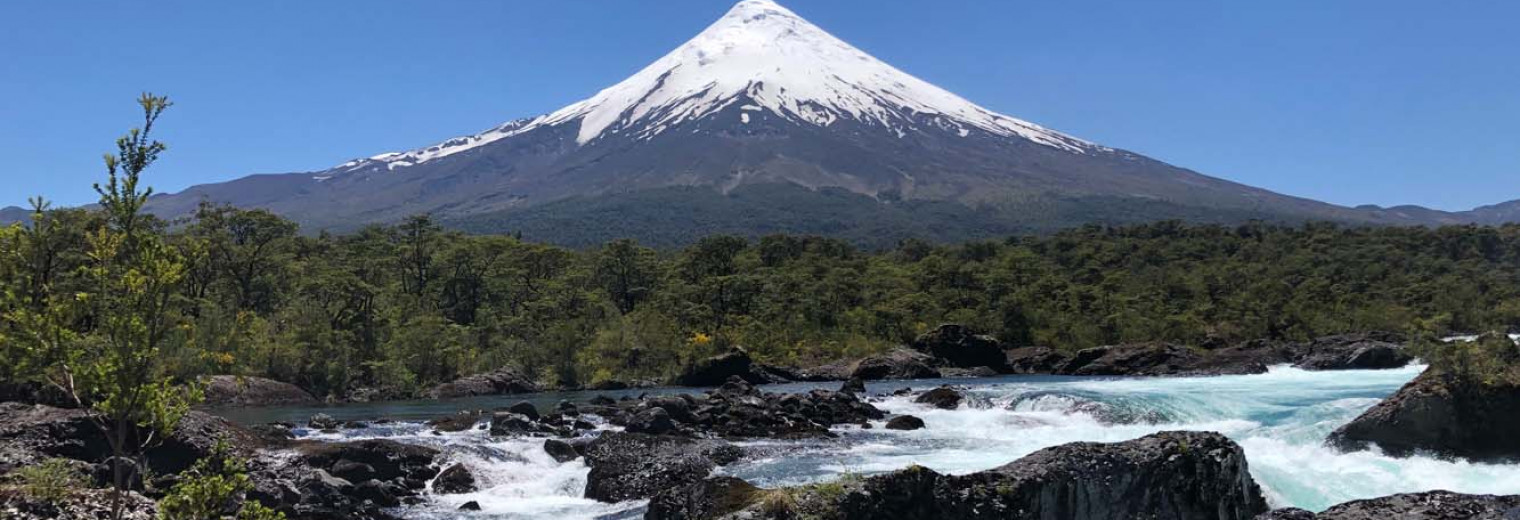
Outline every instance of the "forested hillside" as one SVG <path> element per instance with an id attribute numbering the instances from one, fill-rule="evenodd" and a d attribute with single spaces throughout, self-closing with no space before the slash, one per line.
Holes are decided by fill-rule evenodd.
<path id="1" fill-rule="evenodd" d="M 340 397 L 360 388 L 401 396 L 460 375 L 516 364 L 550 384 L 577 385 L 612 379 L 664 378 L 687 362 L 737 344 L 771 363 L 805 365 L 867 353 L 900 343 L 941 322 L 964 323 L 1010 343 L 1073 349 L 1118 342 L 1164 340 L 1204 346 L 1261 338 L 1299 339 L 1352 330 L 1481 331 L 1520 325 L 1520 227 L 1346 228 L 1331 225 L 1222 227 L 1169 223 L 1117 228 L 1086 227 L 1051 235 L 938 246 L 911 240 L 881 251 L 863 251 L 842 240 L 776 235 L 753 241 L 717 234 L 680 250 L 656 250 L 623 240 L 579 251 L 527 242 L 508 236 L 472 236 L 446 231 L 426 217 L 340 236 L 302 236 L 294 224 L 266 212 L 204 206 L 191 221 L 153 226 L 184 258 L 185 273 L 174 298 L 182 304 L 164 351 L 171 375 L 226 373 L 267 376 Z M 90 263 L 87 245 L 104 220 L 96 212 L 48 210 L 34 226 L 0 228 L 0 284 L 7 288 L 6 312 L 79 293 Z M 8 329 L 0 375 L 10 380 L 29 377 L 16 352 L 26 344 Z M 86 306 L 67 325 L 84 343 L 100 335 L 101 319 Z"/>

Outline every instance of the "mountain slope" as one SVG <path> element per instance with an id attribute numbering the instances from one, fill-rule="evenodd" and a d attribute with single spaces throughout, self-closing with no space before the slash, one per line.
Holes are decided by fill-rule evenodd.
<path id="1" fill-rule="evenodd" d="M 794 203 L 843 204 L 862 220 L 900 212 L 900 208 L 860 206 L 862 198 L 882 205 L 959 203 L 978 218 L 947 221 L 950 228 L 978 220 L 977 229 L 1021 229 L 1073 223 L 1034 212 L 1058 205 L 1073 215 L 1115 213 L 1101 206 L 1119 206 L 1123 222 L 1175 217 L 1208 220 L 1241 218 L 1316 219 L 1376 223 L 1427 223 L 1445 217 L 1396 211 L 1352 209 L 1279 194 L 1219 179 L 1090 142 L 991 111 L 901 71 L 845 43 L 770 0 L 744 0 L 702 33 L 626 80 L 560 110 L 413 151 L 386 153 L 312 173 L 254 176 L 153 199 L 150 209 L 166 216 L 187 213 L 202 199 L 270 209 L 315 228 L 341 230 L 426 212 L 479 231 L 507 231 L 513 223 L 556 221 L 566 214 L 610 228 L 630 215 L 667 213 L 670 193 L 733 202 L 736 189 L 762 186 L 840 189 L 856 197 L 806 197 L 788 189 L 750 189 L 748 197 L 769 196 L 765 206 L 808 211 Z M 598 208 L 622 207 L 621 213 L 585 214 L 573 201 L 595 201 Z M 744 218 L 741 231 L 776 227 L 762 219 Z M 689 234 L 675 225 L 668 233 Z"/>

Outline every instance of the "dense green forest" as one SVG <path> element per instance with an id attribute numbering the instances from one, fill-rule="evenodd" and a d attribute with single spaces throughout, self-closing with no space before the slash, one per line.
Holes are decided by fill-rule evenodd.
<path id="1" fill-rule="evenodd" d="M 941 245 L 906 239 L 893 248 L 867 251 L 837 239 L 776 235 L 753 240 L 724 235 L 708 236 L 683 249 L 655 250 L 624 239 L 580 250 L 531 243 L 509 236 L 474 236 L 446 230 L 425 216 L 343 235 L 302 236 L 296 225 L 268 212 L 207 205 L 185 222 L 144 221 L 138 228 L 160 237 L 182 264 L 161 357 L 170 376 L 224 373 L 265 376 L 301 385 L 321 395 L 346 395 L 362 388 L 379 396 L 402 395 L 463 375 L 515 364 L 553 386 L 667 377 L 692 360 L 738 344 L 771 364 L 805 365 L 858 356 L 899 344 L 941 322 L 964 323 L 1013 344 L 1075 349 L 1118 342 L 1164 340 L 1208 347 L 1257 338 L 1297 339 L 1355 330 L 1487 331 L 1520 325 L 1520 226 L 1424 228 L 1341 227 L 1329 224 L 1212 226 L 1170 222 L 1114 228 L 1091 226 L 1048 235 Z M 31 225 L 0 228 L 0 282 L 6 289 L 5 314 L 90 292 L 93 237 L 108 223 L 105 214 L 79 209 L 39 211 Z M 7 321 L 0 340 L 0 379 L 30 378 L 14 320 Z M 65 318 L 77 342 L 99 341 L 105 321 L 100 308 L 85 305 Z"/>

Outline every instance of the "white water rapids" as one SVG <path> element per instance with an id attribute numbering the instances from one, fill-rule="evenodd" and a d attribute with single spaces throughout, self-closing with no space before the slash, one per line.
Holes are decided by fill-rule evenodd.
<path id="1" fill-rule="evenodd" d="M 963 474 L 1000 466 L 1037 450 L 1074 441 L 1121 441 L 1164 430 L 1207 430 L 1222 432 L 1244 447 L 1251 472 L 1274 507 L 1296 506 L 1316 511 L 1352 499 L 1438 489 L 1471 493 L 1520 494 L 1520 465 L 1481 464 L 1425 457 L 1392 458 L 1373 451 L 1342 453 L 1321 445 L 1326 436 L 1417 375 L 1424 367 L 1414 366 L 1398 370 L 1313 372 L 1279 366 L 1262 375 L 1179 378 L 1109 379 L 1018 376 L 948 382 L 966 387 L 967 402 L 954 411 L 933 409 L 904 397 L 886 397 L 875 404 L 893 413 L 909 413 L 925 419 L 927 429 L 905 432 L 850 427 L 839 429 L 840 439 L 799 443 L 774 441 L 748 443 L 772 454 L 720 470 L 766 487 L 828 480 L 847 473 L 866 474 L 893 471 L 916 463 L 944 473 Z M 558 464 L 542 451 L 542 439 L 492 439 L 481 430 L 439 436 L 412 422 L 344 433 L 348 436 L 385 437 L 443 448 L 453 460 L 468 463 L 480 481 L 481 492 L 432 498 L 429 503 L 400 511 L 403 517 L 425 519 L 577 519 L 638 517 L 642 503 L 608 505 L 581 498 L 588 469 L 580 460 Z M 947 380 L 870 384 L 872 394 L 907 386 L 926 389 Z M 483 510 L 472 514 L 454 511 L 467 501 L 478 501 Z M 785 385 L 768 391 L 798 391 L 808 385 Z M 448 414 L 447 403 L 440 403 L 436 415 Z"/>

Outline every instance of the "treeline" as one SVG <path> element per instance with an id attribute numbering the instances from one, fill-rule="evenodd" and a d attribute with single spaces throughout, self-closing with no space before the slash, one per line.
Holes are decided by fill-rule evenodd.
<path id="1" fill-rule="evenodd" d="M 473 236 L 445 230 L 426 216 L 345 235 L 302 236 L 294 224 L 268 212 L 207 205 L 185 223 L 146 222 L 142 227 L 176 250 L 184 266 L 161 355 L 171 377 L 228 372 L 290 381 L 322 395 L 402 396 L 468 374 L 514 364 L 552 385 L 571 386 L 618 380 L 665 379 L 686 363 L 736 345 L 773 364 L 806 365 L 860 356 L 899 344 L 941 322 L 963 323 L 1012 344 L 1076 349 L 1111 343 L 1162 340 L 1208 347 L 1259 338 L 1294 339 L 1357 330 L 1500 331 L 1520 324 L 1520 227 L 1348 228 L 1326 224 L 1213 226 L 1164 223 L 1117 228 L 1085 227 L 1048 236 L 940 245 L 907 239 L 891 250 L 865 251 L 835 239 L 776 235 L 752 241 L 730 236 L 709 236 L 684 249 L 659 251 L 624 240 L 581 251 L 526 242 L 510 236 Z M 0 282 L 7 290 L 6 310 L 85 293 L 92 264 L 90 242 L 106 222 L 100 213 L 65 208 L 38 213 L 33 224 L 0 229 Z M 83 312 L 67 318 L 75 342 L 97 341 L 106 317 Z M 12 329 L 0 342 L 4 360 L 21 359 Z M 25 380 L 26 368 L 6 361 L 0 379 Z"/>

